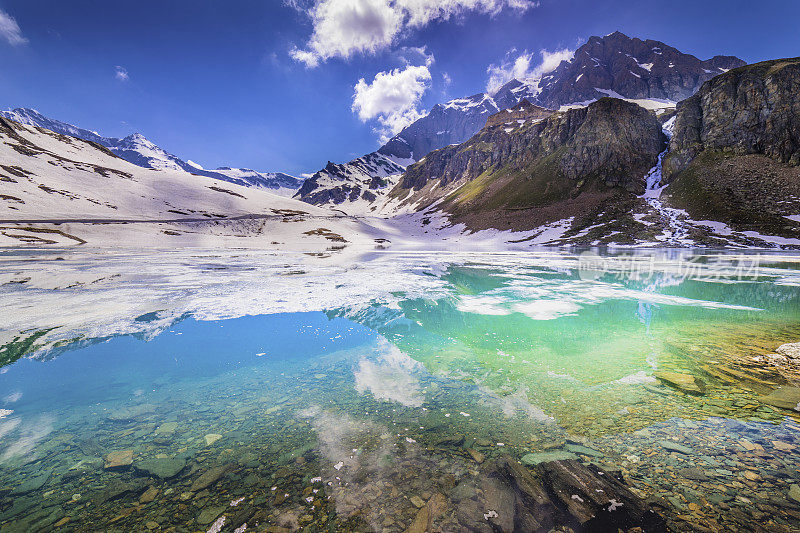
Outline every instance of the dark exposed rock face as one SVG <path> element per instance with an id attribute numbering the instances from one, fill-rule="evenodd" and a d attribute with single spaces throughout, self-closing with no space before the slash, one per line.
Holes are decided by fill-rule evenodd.
<path id="1" fill-rule="evenodd" d="M 703 82 L 729 69 L 745 65 L 744 61 L 730 56 L 717 56 L 705 61 L 684 53 L 659 41 L 631 38 L 618 31 L 604 37 L 593 37 L 576 51 L 574 58 L 568 62 L 562 62 L 557 69 L 543 78 L 540 85 L 542 90 L 538 97 L 538 103 L 554 109 L 569 103 L 595 99 L 600 95 L 596 89 L 611 90 L 627 98 L 648 98 L 678 101 L 691 96 Z"/>
<path id="2" fill-rule="evenodd" d="M 558 152 L 555 163 L 558 174 L 567 179 L 578 180 L 591 176 L 597 177 L 608 186 L 620 186 L 635 190 L 644 188 L 643 176 L 655 163 L 666 142 L 660 124 L 653 114 L 635 104 L 616 99 L 604 98 L 586 107 L 555 114 L 541 121 L 534 121 L 510 132 L 502 125 L 486 128 L 462 145 L 450 146 L 429 154 L 423 161 L 409 167 L 399 183 L 398 188 L 421 190 L 431 180 L 439 180 L 438 187 L 444 187 L 453 182 L 468 182 L 489 170 L 512 169 L 524 174 L 539 161 Z"/>
<path id="3" fill-rule="evenodd" d="M 679 104 L 669 155 L 665 160 L 665 176 L 668 180 L 685 169 L 703 151 L 720 151 L 735 155 L 762 154 L 788 165 L 800 165 L 800 58 L 768 61 L 735 69 L 704 83 L 698 93 Z"/>
<path id="4" fill-rule="evenodd" d="M 490 127 L 502 124 L 512 123 L 519 120 L 537 120 L 546 118 L 554 113 L 552 111 L 532 104 L 526 99 L 524 99 L 514 106 L 489 116 L 486 122 L 486 127 Z"/>

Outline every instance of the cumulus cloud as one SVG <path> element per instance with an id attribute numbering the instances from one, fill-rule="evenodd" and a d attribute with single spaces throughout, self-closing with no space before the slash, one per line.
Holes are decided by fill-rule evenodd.
<path id="1" fill-rule="evenodd" d="M 115 78 L 118 80 L 123 81 L 127 81 L 129 78 L 128 70 L 123 67 L 119 65 L 115 67 Z"/>
<path id="2" fill-rule="evenodd" d="M 315 0 L 312 4 L 299 0 L 287 0 L 287 4 L 299 10 L 307 10 L 313 25 L 312 35 L 303 49 L 295 47 L 289 52 L 293 58 L 309 67 L 316 67 L 319 63 L 335 57 L 348 58 L 357 53 L 372 54 L 389 46 L 399 38 L 404 31 L 423 27 L 435 20 L 446 20 L 472 11 L 494 16 L 504 9 L 524 11 L 539 4 L 533 0 Z"/>
<path id="3" fill-rule="evenodd" d="M 514 49 L 508 52 L 505 59 L 498 65 L 492 64 L 486 69 L 489 76 L 487 83 L 487 91 L 493 93 L 510 80 L 515 79 L 523 80 L 530 79 L 536 79 L 551 71 L 555 70 L 562 61 L 569 60 L 574 56 L 574 50 L 565 48 L 553 51 L 542 50 L 538 53 L 541 59 L 537 64 L 535 60 L 536 53 L 524 51 L 518 55 Z"/>
<path id="4" fill-rule="evenodd" d="M 10 45 L 17 46 L 26 44 L 28 41 L 22 34 L 20 27 L 14 18 L 4 11 L 0 10 L 0 37 L 4 38 Z"/>
<path id="5" fill-rule="evenodd" d="M 370 84 L 362 77 L 354 87 L 352 109 L 363 123 L 376 118 L 379 125 L 375 130 L 380 136 L 382 143 L 422 116 L 424 115 L 418 108 L 422 95 L 430 86 L 431 74 L 427 64 L 416 66 L 408 65 L 403 68 L 397 68 L 387 72 L 378 72 Z"/>

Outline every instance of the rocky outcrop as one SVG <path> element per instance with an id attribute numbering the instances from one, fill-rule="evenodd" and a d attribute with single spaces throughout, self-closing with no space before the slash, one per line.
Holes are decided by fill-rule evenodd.
<path id="1" fill-rule="evenodd" d="M 637 105 L 617 99 L 604 98 L 587 107 L 554 114 L 543 120 L 528 121 L 511 130 L 502 125 L 488 127 L 462 145 L 450 146 L 430 154 L 422 161 L 408 168 L 393 194 L 406 195 L 409 188 L 419 192 L 426 188 L 428 204 L 450 193 L 454 184 L 459 186 L 481 177 L 489 196 L 499 196 L 503 192 L 488 186 L 493 177 L 512 175 L 510 189 L 523 192 L 527 182 L 534 182 L 544 174 L 562 182 L 558 185 L 565 189 L 578 188 L 591 177 L 608 187 L 621 187 L 632 190 L 643 190 L 644 184 L 643 175 L 654 166 L 666 139 L 655 116 Z M 480 196 L 476 209 L 492 205 L 485 194 L 468 195 L 472 190 L 461 190 L 448 199 L 449 203 L 472 200 Z M 506 207 L 535 203 L 534 199 L 511 194 L 503 203 Z M 433 181 L 437 182 L 432 190 L 428 185 Z M 418 196 L 410 201 L 422 200 Z"/>
<path id="2" fill-rule="evenodd" d="M 736 155 L 762 154 L 787 165 L 800 165 L 800 58 L 768 61 L 738 68 L 706 82 L 695 95 L 678 104 L 674 133 L 670 143 L 670 152 L 664 163 L 665 178 L 669 179 L 685 169 L 702 151 L 718 151 Z"/>
<path id="3" fill-rule="evenodd" d="M 800 58 L 774 60 L 737 68 L 706 82 L 697 94 L 679 103 L 669 150 L 663 161 L 663 179 L 669 185 L 665 191 L 667 205 L 686 211 L 691 219 L 698 221 L 709 220 L 721 222 L 723 236 L 738 232 L 757 237 L 761 235 L 770 236 L 766 241 L 766 246 L 782 245 L 793 246 L 800 244 L 800 221 L 795 219 L 800 210 Z"/>
<path id="4" fill-rule="evenodd" d="M 523 99 L 519 104 L 489 116 L 484 127 L 490 127 L 505 124 L 513 123 L 517 121 L 538 120 L 546 118 L 554 113 L 553 111 L 531 104 L 527 99 Z"/>

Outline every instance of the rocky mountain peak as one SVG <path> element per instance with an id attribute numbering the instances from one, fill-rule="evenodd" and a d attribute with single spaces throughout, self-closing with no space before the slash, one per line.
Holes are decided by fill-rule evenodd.
<path id="1" fill-rule="evenodd" d="M 604 37 L 593 36 L 583 45 L 577 49 L 572 60 L 563 62 L 551 73 L 542 79 L 538 103 L 550 108 L 597 99 L 604 92 L 612 91 L 626 98 L 639 99 L 662 99 L 678 101 L 691 96 L 703 82 L 731 68 L 744 65 L 744 61 L 730 56 L 719 56 L 703 61 L 690 54 L 684 53 L 662 42 L 649 39 L 632 38 L 618 31 Z"/>

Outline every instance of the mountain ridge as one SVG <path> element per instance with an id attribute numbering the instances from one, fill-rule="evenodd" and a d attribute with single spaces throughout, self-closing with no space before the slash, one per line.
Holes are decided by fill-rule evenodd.
<path id="1" fill-rule="evenodd" d="M 555 110 L 563 106 L 578 103 L 585 104 L 608 95 L 597 90 L 613 91 L 625 98 L 638 99 L 663 99 L 675 102 L 692 95 L 706 79 L 746 63 L 737 57 L 718 55 L 704 61 L 657 40 L 632 38 L 618 31 L 603 37 L 594 36 L 576 50 L 572 59 L 563 61 L 552 71 L 543 75 L 541 79 L 528 81 L 512 79 L 493 94 L 481 93 L 435 105 L 428 114 L 408 126 L 379 148 L 378 152 L 388 156 L 412 157 L 417 161 L 434 149 L 465 141 L 482 128 L 481 115 L 492 114 L 514 106 L 524 98 L 536 105 Z M 582 73 L 586 69 L 599 71 L 592 74 Z"/>

